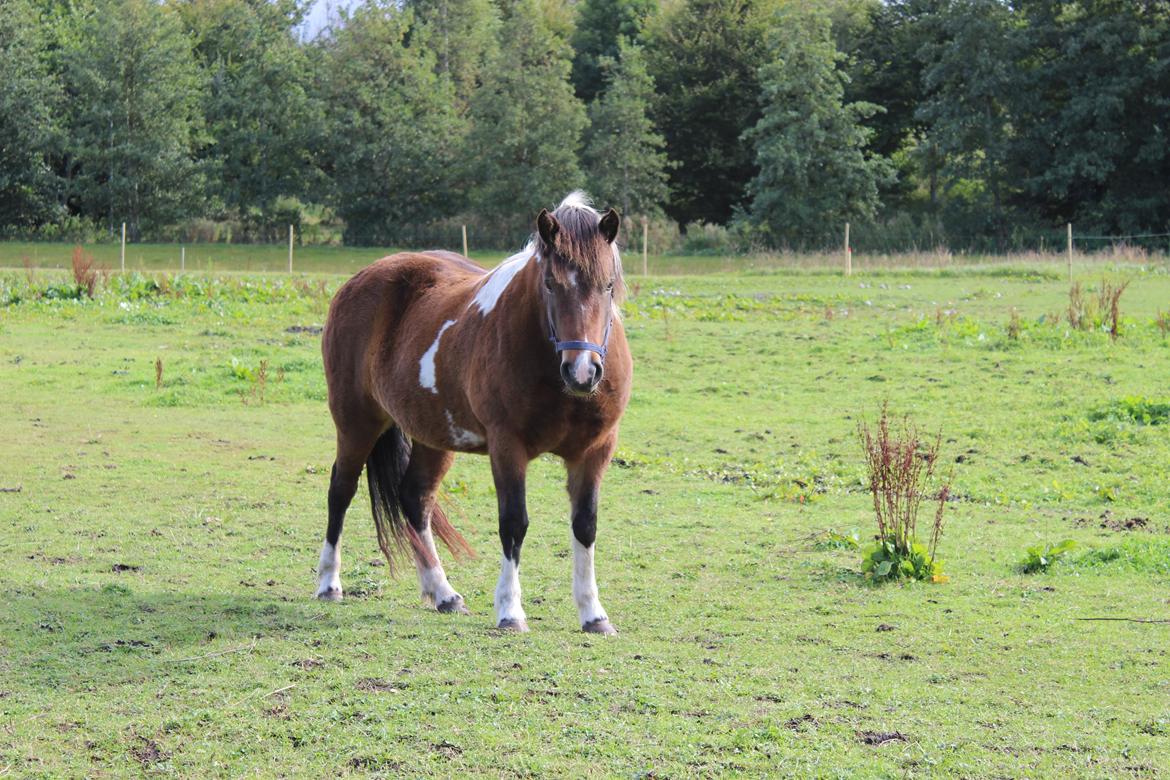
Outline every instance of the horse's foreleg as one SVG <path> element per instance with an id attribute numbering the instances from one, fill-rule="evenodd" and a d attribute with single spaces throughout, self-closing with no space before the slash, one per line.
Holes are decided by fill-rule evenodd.
<path id="1" fill-rule="evenodd" d="M 498 627 L 506 630 L 528 631 L 526 616 L 522 606 L 519 576 L 520 552 L 528 525 L 525 490 L 527 456 L 519 446 L 493 446 L 490 453 L 493 476 L 498 497 L 499 533 L 502 546 L 501 571 L 494 598 Z"/>
<path id="2" fill-rule="evenodd" d="M 617 634 L 599 600 L 594 568 L 594 547 L 596 535 L 599 491 L 602 476 L 610 460 L 615 442 L 610 441 L 588 452 L 581 460 L 567 464 L 572 529 L 573 567 L 573 594 L 583 631 L 608 635 Z"/>
<path id="3" fill-rule="evenodd" d="M 364 463 L 377 437 L 368 435 L 361 437 L 359 442 L 339 435 L 337 458 L 333 466 L 328 494 L 328 525 L 318 564 L 318 582 L 316 595 L 321 600 L 338 601 L 342 599 L 343 593 L 340 577 L 340 559 L 339 544 L 346 512 L 355 494 Z"/>
<path id="4" fill-rule="evenodd" d="M 324 543 L 321 550 L 317 572 L 318 577 L 317 598 L 332 601 L 339 601 L 344 597 L 340 577 L 340 556 L 339 545 L 345 514 L 356 490 L 361 471 L 359 467 L 356 473 L 343 468 L 339 469 L 340 461 L 335 461 L 331 474 L 330 486 L 328 492 L 328 524 Z"/>
<path id="5" fill-rule="evenodd" d="M 414 555 L 423 600 L 432 605 L 440 612 L 468 614 L 463 598 L 449 583 L 438 555 L 431 526 L 432 517 L 436 511 L 442 511 L 436 505 L 436 494 L 443 478 L 453 462 L 454 453 L 436 450 L 414 441 L 409 464 L 401 488 L 403 508 L 408 520 L 417 533 L 428 556 L 415 548 Z"/>

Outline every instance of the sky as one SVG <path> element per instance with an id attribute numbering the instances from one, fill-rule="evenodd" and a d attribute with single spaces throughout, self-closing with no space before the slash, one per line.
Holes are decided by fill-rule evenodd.
<path id="1" fill-rule="evenodd" d="M 308 39 L 314 38 L 326 25 L 331 15 L 335 15 L 338 9 L 350 9 L 357 5 L 361 0 L 315 0 L 301 28 L 304 36 Z"/>

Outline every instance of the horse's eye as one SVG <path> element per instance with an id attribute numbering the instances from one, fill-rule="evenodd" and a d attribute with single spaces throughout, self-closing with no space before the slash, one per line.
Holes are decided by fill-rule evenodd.
<path id="1" fill-rule="evenodd" d="M 551 292 L 553 289 L 553 285 L 552 280 L 548 277 L 544 277 L 543 282 L 545 289 Z"/>
<path id="2" fill-rule="evenodd" d="M 613 292 L 615 284 L 615 283 L 611 280 L 607 286 L 607 292 Z"/>

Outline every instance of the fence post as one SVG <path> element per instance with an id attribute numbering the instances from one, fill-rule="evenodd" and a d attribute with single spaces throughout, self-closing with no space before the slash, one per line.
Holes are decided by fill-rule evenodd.
<path id="1" fill-rule="evenodd" d="M 121 248 L 120 252 L 121 270 L 124 275 L 125 271 L 125 259 L 126 237 L 126 223 L 122 222 L 121 239 Z"/>
<path id="2" fill-rule="evenodd" d="M 851 276 L 852 269 L 850 241 L 850 225 L 848 221 L 845 224 L 844 246 L 845 258 L 845 276 Z"/>
<path id="3" fill-rule="evenodd" d="M 288 270 L 290 274 L 293 272 L 293 252 L 294 230 L 293 225 L 289 224 L 288 256 Z"/>
<path id="4" fill-rule="evenodd" d="M 467 258 L 469 255 L 468 241 L 467 232 L 467 228 L 465 224 L 462 227 L 462 233 L 463 255 Z"/>
<path id="5" fill-rule="evenodd" d="M 643 277 L 648 275 L 648 218 L 644 216 L 642 219 L 642 257 L 643 261 L 642 273 Z"/>
<path id="6" fill-rule="evenodd" d="M 1072 228 L 1071 223 L 1067 223 L 1067 260 L 1069 281 L 1072 282 L 1073 245 Z"/>
<path id="7" fill-rule="evenodd" d="M 181 272 L 185 271 L 185 246 L 181 246 Z"/>

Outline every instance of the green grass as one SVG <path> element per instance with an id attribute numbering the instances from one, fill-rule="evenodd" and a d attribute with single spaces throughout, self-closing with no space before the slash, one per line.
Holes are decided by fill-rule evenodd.
<path id="1" fill-rule="evenodd" d="M 353 506 L 342 546 L 347 601 L 322 605 L 312 599 L 333 441 L 315 334 L 340 277 L 170 277 L 159 293 L 141 276 L 116 281 L 95 300 L 41 300 L 20 271 L 0 278 L 0 536 L 0 776 L 515 776 L 757 776 L 1154 777 L 1170 771 L 1170 624 L 1079 620 L 1096 616 L 1170 620 L 1170 440 L 1162 411 L 1170 400 L 1170 343 L 1153 322 L 1170 304 L 1170 274 L 1128 267 L 1122 336 L 1071 331 L 1053 315 L 1065 307 L 1068 285 L 1050 272 L 988 270 L 865 274 L 850 279 L 791 271 L 635 279 L 624 310 L 637 372 L 617 460 L 604 483 L 597 560 L 602 599 L 622 635 L 610 640 L 580 634 L 571 600 L 568 516 L 560 463 L 541 457 L 531 468 L 523 582 L 531 633 L 518 637 L 493 631 L 491 601 L 498 565 L 493 492 L 486 458 L 461 456 L 446 482 L 451 516 L 481 556 L 447 568 L 474 615 L 443 616 L 420 607 L 413 577 L 390 581 L 380 563 L 363 488 Z M 859 553 L 826 532 L 873 534 L 856 424 L 886 401 L 927 430 L 940 429 L 956 492 L 939 552 L 951 582 L 872 588 L 861 579 Z M 1019 573 L 1025 547 L 1072 538 L 1078 547 L 1041 575 Z M 866 734 L 896 732 L 905 738 L 871 745 Z M 1019 310 L 1019 339 L 1007 333 L 1011 308 Z M 62 278 L 38 271 L 37 289 Z"/>
<path id="2" fill-rule="evenodd" d="M 887 255 L 854 255 L 853 268 L 860 273 L 879 273 L 909 269 L 940 275 L 980 273 L 993 276 L 1037 274 L 1059 278 L 1067 274 L 1064 254 L 978 255 L 918 252 Z M 774 253 L 746 255 L 706 254 L 702 255 L 650 254 L 646 262 L 648 273 L 663 275 L 777 272 L 838 274 L 844 261 L 838 253 Z M 288 271 L 288 245 L 197 243 L 186 246 L 185 271 L 206 273 L 225 272 L 278 273 Z M 294 268 L 297 273 L 351 274 L 374 260 L 402 249 L 381 247 L 299 246 L 294 248 Z M 44 269 L 69 269 L 75 243 L 0 241 L 0 269 L 21 269 L 27 266 Z M 131 243 L 126 248 L 126 271 L 177 271 L 181 269 L 181 244 Z M 1152 267 L 1167 263 L 1167 256 L 1137 257 L 1078 253 L 1075 265 L 1080 272 L 1141 260 Z M 116 241 L 83 245 L 99 266 L 113 270 L 121 270 L 120 246 Z M 623 262 L 628 274 L 642 271 L 640 246 L 635 239 L 624 251 Z M 475 249 L 472 243 L 471 258 L 490 266 L 505 258 L 511 252 Z M 430 247 L 461 252 L 461 246 Z"/>

